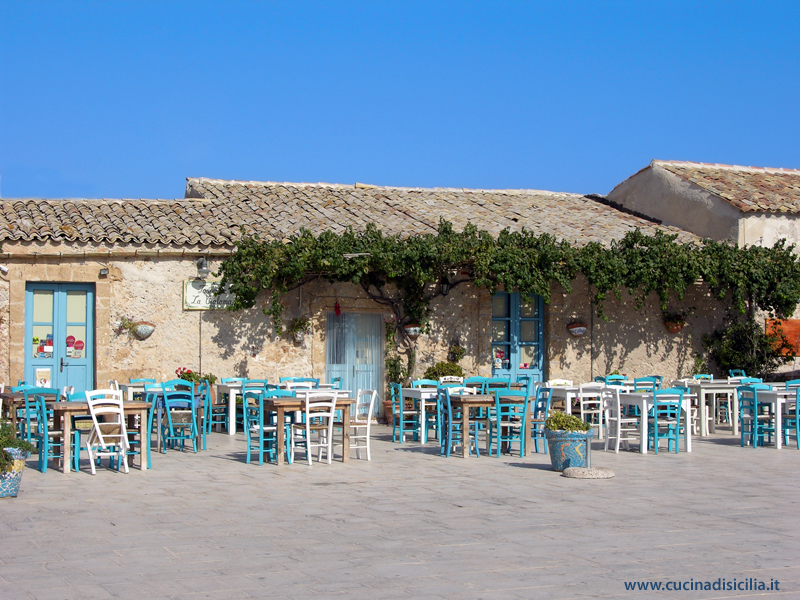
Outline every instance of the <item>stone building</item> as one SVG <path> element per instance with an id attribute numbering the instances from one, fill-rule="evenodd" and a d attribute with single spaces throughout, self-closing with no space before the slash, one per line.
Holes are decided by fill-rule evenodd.
<path id="1" fill-rule="evenodd" d="M 800 243 L 800 170 L 790 169 L 748 167 L 687 162 L 653 160 L 649 165 L 614 188 L 608 195 L 608 199 L 627 209 L 650 216 L 667 225 L 675 226 L 694 233 L 703 238 L 732 241 L 742 245 L 773 246 L 776 241 L 783 238 L 794 244 Z"/>
<path id="2" fill-rule="evenodd" d="M 188 179 L 185 198 L 173 200 L 1 199 L 0 238 L 6 273 L 0 280 L 0 380 L 49 380 L 52 385 L 91 388 L 139 376 L 170 378 L 179 366 L 223 376 L 275 379 L 288 374 L 324 378 L 343 374 L 346 387 L 375 387 L 383 392 L 384 309 L 352 284 L 315 282 L 287 294 L 285 318 L 308 315 L 314 328 L 302 343 L 296 344 L 286 335 L 276 337 L 260 307 L 238 312 L 211 309 L 204 294 L 212 271 L 231 253 L 242 232 L 280 240 L 304 228 L 314 231 L 360 229 L 373 222 L 386 233 L 434 233 L 442 216 L 460 230 L 469 222 L 496 235 L 505 228 L 548 232 L 577 245 L 593 241 L 607 244 L 637 227 L 650 235 L 658 230 L 677 233 L 684 242 L 698 239 L 694 234 L 618 209 L 599 197 L 526 190 L 414 189 L 354 185 L 273 183 Z M 514 293 L 492 295 L 468 284 L 433 302 L 432 333 L 419 337 L 417 376 L 429 365 L 444 359 L 454 339 L 468 350 L 461 364 L 469 374 L 531 374 L 538 379 L 563 377 L 580 381 L 618 369 L 634 377 L 657 373 L 670 377 L 690 373 L 701 335 L 719 324 L 721 308 L 700 286 L 690 291 L 686 303 L 697 308 L 686 329 L 675 335 L 666 330 L 655 298 L 637 312 L 628 298 L 606 302 L 607 323 L 594 317 L 587 282 L 577 279 L 570 294 L 554 287 L 549 305 L 537 298 L 526 301 Z M 122 317 L 154 323 L 154 332 L 143 341 L 116 330 Z M 590 327 L 583 337 L 572 337 L 565 326 L 580 320 Z M 500 369 L 494 369 L 492 359 L 500 357 Z"/>

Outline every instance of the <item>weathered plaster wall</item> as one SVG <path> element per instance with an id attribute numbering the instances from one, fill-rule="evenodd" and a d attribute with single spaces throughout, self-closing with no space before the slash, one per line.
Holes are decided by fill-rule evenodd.
<path id="1" fill-rule="evenodd" d="M 738 241 L 740 212 L 725 201 L 695 185 L 655 165 L 645 169 L 618 185 L 606 196 L 611 200 L 629 209 L 662 221 L 666 225 L 677 226 L 700 236 L 720 240 Z"/>
<path id="2" fill-rule="evenodd" d="M 687 293 L 683 306 L 695 307 L 694 314 L 687 319 L 687 325 L 677 334 L 668 333 L 663 323 L 661 308 L 655 295 L 651 296 L 641 309 L 634 310 L 635 300 L 626 293 L 618 300 L 612 296 L 603 303 L 608 322 L 593 316 L 588 284 L 582 276 L 573 282 L 572 294 L 564 294 L 562 289 L 554 288 L 550 305 L 546 309 L 548 316 L 546 323 L 548 350 L 549 377 L 570 379 L 576 381 L 590 381 L 596 376 L 605 375 L 617 370 L 631 377 L 662 375 L 667 379 L 692 375 L 695 354 L 702 350 L 702 335 L 719 327 L 724 316 L 723 304 L 710 297 L 705 286 L 693 286 Z M 573 321 L 582 321 L 591 327 L 582 338 L 572 337 L 565 327 Z"/>
<path id="3" fill-rule="evenodd" d="M 800 245 L 800 216 L 794 215 L 767 213 L 759 213 L 751 214 L 743 215 L 740 231 L 740 237 L 738 241 L 740 245 L 756 245 L 771 247 L 780 239 L 786 239 L 789 244 Z"/>

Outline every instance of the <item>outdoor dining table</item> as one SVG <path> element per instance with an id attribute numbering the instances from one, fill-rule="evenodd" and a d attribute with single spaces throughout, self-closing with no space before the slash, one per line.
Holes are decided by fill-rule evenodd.
<path id="1" fill-rule="evenodd" d="M 469 455 L 468 449 L 469 447 L 469 432 L 471 416 L 470 409 L 476 409 L 483 408 L 487 409 L 495 407 L 495 398 L 493 395 L 473 394 L 466 394 L 452 393 L 450 397 L 451 404 L 454 411 L 461 409 L 462 419 L 462 434 L 465 438 L 462 444 L 462 457 L 466 459 Z M 529 422 L 524 424 L 526 438 L 525 451 L 526 456 L 529 449 L 532 429 Z M 514 396 L 504 397 L 500 395 L 501 400 L 510 403 L 520 403 L 524 402 L 524 398 L 519 396 Z M 486 445 L 487 455 L 489 450 L 489 440 L 487 435 Z"/>
<path id="2" fill-rule="evenodd" d="M 580 386 L 575 385 L 571 386 L 559 386 L 555 385 L 550 387 L 552 391 L 551 402 L 556 399 L 563 399 L 565 403 L 565 410 L 566 414 L 572 414 L 572 401 L 578 399 L 580 390 Z M 623 381 L 614 385 L 626 391 L 633 391 L 634 387 L 634 381 Z"/>
<path id="3" fill-rule="evenodd" d="M 90 415 L 88 402 L 70 401 L 68 402 L 56 402 L 52 403 L 55 429 L 63 429 L 63 448 L 62 469 L 63 473 L 69 473 L 72 463 L 71 456 L 72 446 L 69 442 L 71 435 L 71 425 L 72 417 Z M 138 431 L 141 443 L 139 458 L 139 469 L 144 470 L 152 467 L 145 458 L 150 441 L 147 416 L 151 403 L 139 401 L 123 401 L 123 412 L 128 418 L 128 424 L 132 426 L 134 416 L 139 415 L 139 422 Z"/>
<path id="4" fill-rule="evenodd" d="M 773 385 L 773 391 L 761 390 L 758 391 L 758 400 L 759 404 L 766 403 L 773 405 L 773 413 L 775 416 L 776 449 L 781 449 L 782 445 L 782 408 L 788 402 L 792 402 L 796 397 L 796 391 L 793 389 L 785 389 L 783 383 Z M 732 426 L 735 435 L 739 435 L 739 421 L 740 420 L 738 395 L 736 393 L 733 404 L 733 411 Z"/>
<path id="5" fill-rule="evenodd" d="M 20 409 L 24 408 L 25 402 L 24 403 L 25 396 L 24 392 L 1 392 L 0 396 L 3 400 L 3 407 L 8 409 L 8 415 L 12 426 L 16 431 L 18 423 L 18 418 L 17 414 Z M 46 393 L 42 395 L 48 400 L 48 404 L 58 399 L 57 394 Z"/>
<path id="6" fill-rule="evenodd" d="M 281 424 L 285 423 L 286 412 L 303 411 L 305 399 L 301 397 L 279 397 L 277 398 L 264 398 L 264 409 L 276 412 L 276 423 Z M 353 398 L 336 396 L 336 410 L 342 409 L 343 450 L 342 455 L 342 462 L 348 462 L 350 451 L 350 407 L 357 401 Z M 279 466 L 285 464 L 284 454 L 285 442 L 285 427 L 277 426 L 277 446 L 276 459 Z"/>
<path id="7" fill-rule="evenodd" d="M 640 408 L 640 454 L 647 454 L 648 438 L 648 420 L 647 416 L 654 404 L 653 393 L 620 392 L 619 396 L 621 405 L 632 406 L 636 406 Z M 692 397 L 688 395 L 683 395 L 682 410 L 684 425 L 684 439 L 686 452 L 692 452 L 691 437 L 691 403 Z M 669 395 L 659 396 L 660 397 L 670 397 Z"/>
<path id="8" fill-rule="evenodd" d="M 716 419 L 711 419 L 711 426 L 709 431 L 709 425 L 707 396 L 711 395 L 712 407 L 713 407 L 714 398 L 716 394 L 733 394 L 733 404 L 738 406 L 738 396 L 736 390 L 741 384 L 737 382 L 730 382 L 726 379 L 717 379 L 713 380 L 696 380 L 688 382 L 687 386 L 692 394 L 696 395 L 698 399 L 698 417 L 700 420 L 700 436 L 705 437 L 716 432 Z M 738 429 L 736 425 L 732 426 L 734 436 L 738 433 Z M 738 410 L 734 407 L 734 411 Z"/>
<path id="9" fill-rule="evenodd" d="M 426 401 L 434 400 L 434 406 L 437 397 L 438 391 L 436 387 L 420 387 L 416 388 L 402 388 L 402 395 L 404 399 L 409 398 L 415 400 L 418 407 L 420 423 L 422 423 L 420 439 L 421 444 L 426 444 L 428 440 L 428 428 L 424 426 L 426 411 Z"/>

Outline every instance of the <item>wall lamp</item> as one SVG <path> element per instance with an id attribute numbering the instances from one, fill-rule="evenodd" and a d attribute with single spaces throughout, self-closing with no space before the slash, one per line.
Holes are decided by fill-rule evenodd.
<path id="1" fill-rule="evenodd" d="M 1 265 L 0 266 L 0 273 L 2 273 L 2 275 L 7 275 L 9 271 L 8 267 Z"/>
<path id="2" fill-rule="evenodd" d="M 207 259 L 204 257 L 198 257 L 195 262 L 197 269 L 197 274 L 199 278 L 204 279 L 210 275 L 211 271 L 208 265 Z"/>
<path id="3" fill-rule="evenodd" d="M 451 288 L 451 284 L 448 277 L 446 276 L 442 276 L 441 281 L 441 292 L 443 296 L 447 296 L 448 295 Z"/>
<path id="4" fill-rule="evenodd" d="M 99 276 L 102 277 L 107 277 L 109 274 L 109 268 L 107 267 L 102 267 L 99 272 Z"/>

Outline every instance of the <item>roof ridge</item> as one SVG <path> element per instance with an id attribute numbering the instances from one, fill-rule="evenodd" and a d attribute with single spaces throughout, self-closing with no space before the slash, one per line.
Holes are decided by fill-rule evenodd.
<path id="1" fill-rule="evenodd" d="M 231 185 L 253 185 L 275 187 L 309 187 L 351 190 L 355 189 L 368 190 L 388 190 L 434 192 L 493 193 L 516 194 L 527 194 L 531 193 L 558 196 L 571 196 L 582 197 L 587 195 L 581 193 L 531 189 L 526 188 L 510 189 L 465 188 L 461 187 L 433 187 L 429 188 L 423 187 L 383 186 L 357 182 L 353 184 L 340 184 L 320 182 L 315 183 L 307 182 L 290 182 L 230 180 L 200 177 L 187 177 L 187 183 L 192 182 Z"/>
<path id="2" fill-rule="evenodd" d="M 779 167 L 760 167 L 752 166 L 732 165 L 717 163 L 710 163 L 687 161 L 665 160 L 653 159 L 649 166 L 660 165 L 692 165 L 700 167 L 710 167 L 734 171 L 757 172 L 779 173 L 800 174 L 800 169 L 785 168 Z"/>

